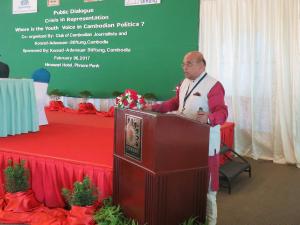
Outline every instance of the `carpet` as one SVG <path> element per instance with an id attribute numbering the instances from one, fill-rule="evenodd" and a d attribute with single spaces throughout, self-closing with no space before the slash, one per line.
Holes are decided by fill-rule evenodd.
<path id="1" fill-rule="evenodd" d="M 61 159 L 72 161 L 84 162 L 90 164 L 105 165 L 112 168 L 113 156 L 113 132 L 114 122 L 113 118 L 96 115 L 92 115 L 58 112 L 47 111 L 47 117 L 50 125 L 41 126 L 39 132 L 25 134 L 0 138 L 0 149 L 11 152 L 42 156 L 47 156 L 52 158 Z"/>

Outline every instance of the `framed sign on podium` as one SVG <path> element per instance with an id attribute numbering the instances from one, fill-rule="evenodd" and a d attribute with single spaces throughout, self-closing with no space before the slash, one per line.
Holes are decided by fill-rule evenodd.
<path id="1" fill-rule="evenodd" d="M 206 197 L 208 185 L 208 159 L 209 137 L 209 126 L 174 114 L 162 114 L 142 111 L 130 110 L 122 110 L 115 108 L 114 159 L 113 198 L 114 204 L 120 204 L 126 216 L 136 219 L 140 224 L 157 225 L 178 225 L 188 218 L 197 216 L 200 222 L 204 222 L 206 214 Z"/>

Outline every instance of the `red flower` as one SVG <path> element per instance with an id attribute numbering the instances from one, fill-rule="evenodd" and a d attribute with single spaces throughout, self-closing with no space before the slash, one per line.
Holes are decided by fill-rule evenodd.
<path id="1" fill-rule="evenodd" d="M 133 94 L 132 96 L 131 94 L 131 98 L 135 101 L 139 100 L 138 99 L 138 95 Z"/>
<path id="2" fill-rule="evenodd" d="M 130 103 L 129 108 L 131 109 L 135 107 L 136 107 L 136 103 L 134 101 Z"/>
<path id="3" fill-rule="evenodd" d="M 126 93 L 130 94 L 132 96 L 133 95 L 137 96 L 138 93 L 134 90 L 130 89 L 126 89 L 125 92 Z"/>
<path id="4" fill-rule="evenodd" d="M 122 101 L 124 106 L 127 106 L 128 104 L 128 103 L 127 99 L 125 99 Z"/>
<path id="5" fill-rule="evenodd" d="M 140 98 L 138 101 L 139 103 L 143 105 L 147 103 L 145 101 L 144 98 Z"/>

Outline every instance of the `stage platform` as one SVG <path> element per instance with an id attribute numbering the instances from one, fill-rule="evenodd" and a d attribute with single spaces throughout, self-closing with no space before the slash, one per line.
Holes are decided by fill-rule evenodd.
<path id="1" fill-rule="evenodd" d="M 82 180 L 85 175 L 89 176 L 94 184 L 98 187 L 99 193 L 99 200 L 112 195 L 113 162 L 114 120 L 112 117 L 106 117 L 99 115 L 80 114 L 63 112 L 55 112 L 47 111 L 47 117 L 49 121 L 49 125 L 41 126 L 39 132 L 18 135 L 5 137 L 0 138 L 0 195 L 4 193 L 4 180 L 3 171 L 6 166 L 9 159 L 16 161 L 25 160 L 27 166 L 31 172 L 32 187 L 37 199 L 49 207 L 64 207 L 64 202 L 61 193 L 62 187 L 71 188 L 75 181 Z M 221 128 L 221 143 L 233 148 L 234 127 L 234 123 L 225 123 Z M 224 160 L 222 156 L 219 162 L 223 163 Z"/>
<path id="2" fill-rule="evenodd" d="M 93 115 L 59 112 L 53 112 L 47 111 L 47 117 L 49 121 L 49 125 L 41 126 L 39 132 L 17 135 L 0 138 L 0 167 L 1 171 L 0 182 L 0 194 L 4 194 L 3 183 L 4 183 L 3 170 L 7 165 L 8 159 L 12 159 L 15 161 L 26 160 L 26 164 L 31 172 L 32 188 L 38 200 L 49 207 L 64 207 L 64 202 L 61 196 L 61 187 L 71 188 L 73 183 L 78 180 L 82 180 L 85 175 L 88 175 L 99 190 L 99 200 L 107 197 L 112 194 L 113 143 L 113 136 L 114 119 L 110 117 L 105 117 L 98 115 Z"/>

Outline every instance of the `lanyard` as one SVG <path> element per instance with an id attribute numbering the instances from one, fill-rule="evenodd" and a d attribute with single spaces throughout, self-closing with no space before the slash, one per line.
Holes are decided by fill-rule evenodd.
<path id="1" fill-rule="evenodd" d="M 187 100 L 193 91 L 206 76 L 207 74 L 206 72 L 203 77 L 196 83 L 190 91 L 189 90 L 189 86 L 188 88 L 185 95 L 183 103 L 183 106 L 182 113 L 185 109 L 185 105 Z"/>

